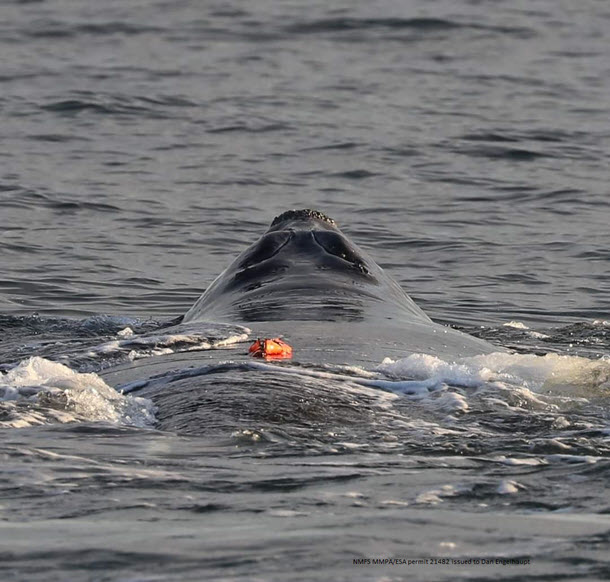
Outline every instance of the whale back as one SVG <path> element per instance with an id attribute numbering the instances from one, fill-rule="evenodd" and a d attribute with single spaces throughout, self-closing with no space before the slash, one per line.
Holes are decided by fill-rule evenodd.
<path id="1" fill-rule="evenodd" d="M 222 272 L 185 315 L 183 323 L 207 322 L 245 324 L 259 337 L 287 336 L 294 343 L 301 362 L 352 362 L 371 363 L 386 355 L 403 356 L 407 353 L 424 353 L 442 357 L 475 355 L 499 351 L 496 347 L 484 341 L 433 322 L 404 291 L 399 284 L 366 253 L 341 232 L 333 220 L 315 210 L 288 211 L 277 217 L 259 240 L 245 250 Z"/>

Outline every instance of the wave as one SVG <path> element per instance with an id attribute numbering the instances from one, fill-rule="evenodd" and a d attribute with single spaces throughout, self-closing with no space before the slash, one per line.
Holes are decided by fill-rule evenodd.
<path id="1" fill-rule="evenodd" d="M 528 38 L 535 35 L 535 30 L 524 27 L 495 26 L 474 22 L 462 22 L 450 19 L 429 17 L 399 18 L 373 18 L 337 17 L 294 23 L 284 28 L 288 32 L 298 34 L 312 34 L 330 32 L 380 30 L 408 30 L 420 32 L 441 32 L 459 29 L 471 29 L 518 36 Z"/>
<path id="2" fill-rule="evenodd" d="M 79 373 L 62 364 L 50 361 L 36 356 L 25 360 L 5 374 L 0 373 L 0 427 L 9 428 L 20 428 L 54 422 L 81 422 L 102 421 L 114 424 L 141 427 L 153 426 L 155 420 L 154 413 L 155 407 L 149 399 L 123 395 L 109 386 L 96 373 Z"/>

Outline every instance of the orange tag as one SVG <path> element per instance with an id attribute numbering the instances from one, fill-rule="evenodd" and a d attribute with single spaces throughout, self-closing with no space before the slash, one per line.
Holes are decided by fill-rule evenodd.
<path id="1" fill-rule="evenodd" d="M 267 339 L 262 339 L 258 338 L 249 348 L 249 354 L 254 357 L 258 357 L 268 359 L 287 359 L 292 357 L 292 347 L 279 338 Z"/>

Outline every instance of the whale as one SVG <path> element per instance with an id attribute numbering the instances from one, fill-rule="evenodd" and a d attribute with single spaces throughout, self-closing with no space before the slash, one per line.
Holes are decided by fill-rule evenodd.
<path id="1" fill-rule="evenodd" d="M 118 390 L 152 399 L 157 409 L 156 416 L 159 428 L 190 434 L 231 434 L 252 422 L 257 429 L 277 427 L 295 426 L 300 439 L 303 428 L 335 434 L 337 427 L 387 423 L 384 394 L 412 390 L 426 392 L 439 389 L 436 379 L 428 386 L 428 368 L 465 357 L 507 350 L 433 321 L 407 294 L 398 282 L 340 230 L 335 221 L 318 210 L 288 210 L 273 219 L 269 227 L 222 271 L 180 319 L 152 335 L 123 339 L 127 349 L 144 345 L 155 347 L 155 354 L 110 366 L 101 372 L 103 378 Z M 292 348 L 291 359 L 265 360 L 252 357 L 249 350 L 261 338 L 280 338 Z M 382 364 L 412 356 L 424 364 L 421 373 L 411 367 L 407 384 L 384 373 Z"/>
<path id="2" fill-rule="evenodd" d="M 212 322 L 247 325 L 257 337 L 285 337 L 295 348 L 295 359 L 304 363 L 379 363 L 379 358 L 422 353 L 444 358 L 456 358 L 490 353 L 504 350 L 483 340 L 434 322 L 408 295 L 396 280 L 376 263 L 374 259 L 342 232 L 335 221 L 320 211 L 308 209 L 286 211 L 275 218 L 260 238 L 236 257 L 199 298 L 183 317 L 182 323 Z"/>

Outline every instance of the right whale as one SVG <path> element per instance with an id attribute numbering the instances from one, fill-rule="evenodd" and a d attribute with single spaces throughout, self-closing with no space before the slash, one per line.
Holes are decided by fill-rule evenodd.
<path id="1" fill-rule="evenodd" d="M 289 210 L 276 217 L 260 239 L 240 254 L 216 279 L 184 316 L 183 325 L 203 322 L 246 324 L 257 338 L 283 336 L 295 347 L 295 361 L 302 363 L 379 363 L 384 356 L 403 357 L 413 353 L 425 353 L 446 359 L 485 354 L 504 350 L 485 341 L 433 322 L 402 289 L 399 284 L 339 230 L 334 220 L 317 210 Z"/>

